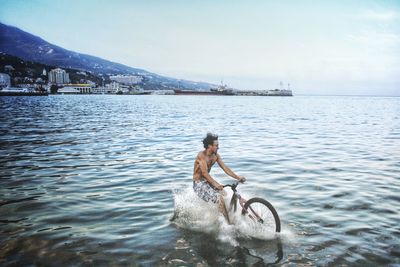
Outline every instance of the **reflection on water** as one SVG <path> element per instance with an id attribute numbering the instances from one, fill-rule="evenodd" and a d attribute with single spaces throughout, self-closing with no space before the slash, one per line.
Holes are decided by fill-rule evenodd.
<path id="1" fill-rule="evenodd" d="M 158 263 L 162 265 L 190 265 L 201 264 L 213 266 L 261 266 L 279 263 L 283 258 L 283 249 L 280 239 L 274 240 L 268 242 L 256 240 L 241 240 L 241 246 L 227 246 L 227 244 L 215 242 L 215 238 L 213 235 L 196 233 L 184 230 L 183 237 L 177 241 L 174 250 L 171 251 Z"/>
<path id="2" fill-rule="evenodd" d="M 0 97 L 0 213 L 0 265 L 74 265 L 139 265 L 148 266 L 159 265 L 260 266 L 275 262 L 279 265 L 381 265 L 400 264 L 399 192 L 400 154 L 400 98 L 338 97 L 224 97 L 202 96 L 112 96 Z M 190 189 L 194 156 L 202 149 L 201 140 L 208 130 L 220 134 L 220 152 L 226 164 L 239 174 L 246 176 L 248 180 L 240 189 L 245 198 L 256 196 L 268 199 L 276 208 L 282 220 L 282 233 L 276 238 L 255 238 L 243 227 L 226 225 L 215 209 L 191 196 Z M 211 173 L 222 183 L 232 182 L 216 166 Z M 169 221 L 176 212 L 180 213 L 179 221 Z"/>

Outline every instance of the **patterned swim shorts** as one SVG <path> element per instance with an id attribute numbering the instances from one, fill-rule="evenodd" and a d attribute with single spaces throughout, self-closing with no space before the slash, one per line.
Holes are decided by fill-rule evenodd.
<path id="1" fill-rule="evenodd" d="M 219 202 L 219 194 L 218 190 L 214 189 L 207 181 L 203 180 L 199 182 L 197 182 L 193 181 L 193 188 L 197 195 L 202 199 L 207 202 L 212 201 L 210 202 L 217 203 Z"/>

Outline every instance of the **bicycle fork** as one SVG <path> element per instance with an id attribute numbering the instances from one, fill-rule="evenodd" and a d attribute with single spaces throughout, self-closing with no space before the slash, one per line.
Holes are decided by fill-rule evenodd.
<path id="1" fill-rule="evenodd" d="M 241 196 L 239 193 L 235 192 L 234 191 L 230 205 L 230 209 L 231 209 L 233 205 L 234 209 L 235 212 L 237 208 L 237 200 L 239 200 L 239 203 L 242 208 L 242 215 L 246 214 L 247 212 L 247 211 L 244 207 L 245 204 L 247 200 L 242 197 Z"/>
<path id="2" fill-rule="evenodd" d="M 243 199 L 240 195 L 240 194 L 235 191 L 234 191 L 231 199 L 230 206 L 230 210 L 232 210 L 232 206 L 235 213 L 237 209 L 237 201 L 239 198 L 239 203 L 241 206 L 243 210 L 244 204 L 242 200 Z"/>

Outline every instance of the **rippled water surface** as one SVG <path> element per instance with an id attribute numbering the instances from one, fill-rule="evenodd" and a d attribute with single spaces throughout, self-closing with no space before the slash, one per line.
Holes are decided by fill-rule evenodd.
<path id="1" fill-rule="evenodd" d="M 279 265 L 400 265 L 400 98 L 358 97 L 231 97 L 200 96 L 103 96 L 0 97 L 0 184 L 0 266 L 36 266 L 137 265 L 260 266 L 275 262 Z M 238 174 L 246 176 L 248 181 L 238 188 L 245 197 L 257 196 L 268 199 L 277 209 L 282 221 L 282 234 L 254 239 L 241 224 L 227 225 L 215 208 L 198 200 L 191 190 L 193 162 L 196 155 L 202 148 L 201 140 L 208 131 L 219 133 L 220 153 L 226 164 Z M 216 165 L 210 173 L 222 183 L 232 182 Z M 174 212 L 181 214 L 180 218 L 171 222 Z"/>

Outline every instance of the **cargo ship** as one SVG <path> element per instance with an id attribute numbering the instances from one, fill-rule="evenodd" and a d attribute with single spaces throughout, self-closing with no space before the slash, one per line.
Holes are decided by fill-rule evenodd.
<path id="1" fill-rule="evenodd" d="M 232 92 L 234 91 L 215 91 L 211 89 L 210 91 L 191 90 L 185 90 L 175 89 L 174 91 L 175 95 L 220 95 L 224 96 L 229 95 L 236 95 Z"/>
<path id="2" fill-rule="evenodd" d="M 195 90 L 179 89 L 175 89 L 174 92 L 177 95 L 219 95 L 223 96 L 236 95 L 235 91 L 233 89 L 229 88 L 225 85 L 222 85 L 216 88 L 212 88 L 208 90 Z"/>

